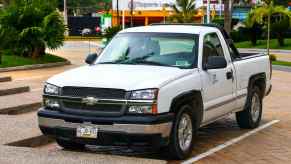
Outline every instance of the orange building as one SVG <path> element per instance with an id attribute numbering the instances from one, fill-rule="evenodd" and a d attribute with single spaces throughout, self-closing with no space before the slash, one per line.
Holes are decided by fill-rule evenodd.
<path id="1" fill-rule="evenodd" d="M 154 23 L 160 23 L 165 21 L 167 17 L 168 17 L 174 14 L 172 10 L 168 7 L 169 8 L 163 7 L 166 5 L 170 5 L 176 1 L 174 0 L 166 0 L 160 1 L 162 0 L 133 0 L 133 12 L 132 17 L 134 26 L 141 26 L 148 25 Z M 125 26 L 129 27 L 131 23 L 130 0 L 125 0 L 121 1 L 119 0 L 119 23 L 118 21 L 116 0 L 112 0 L 113 4 L 112 3 L 113 10 L 111 11 L 112 19 L 112 25 L 114 26 L 119 25 L 117 24 L 122 25 L 123 16 L 123 12 L 124 12 L 124 16 Z M 201 12 L 200 13 L 194 16 L 193 15 L 193 19 L 198 23 L 201 23 L 203 15 Z"/>

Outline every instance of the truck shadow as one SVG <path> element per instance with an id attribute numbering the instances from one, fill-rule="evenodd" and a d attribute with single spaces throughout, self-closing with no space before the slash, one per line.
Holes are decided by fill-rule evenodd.
<path id="1" fill-rule="evenodd" d="M 195 142 L 194 148 L 191 157 L 196 156 L 210 149 L 226 142 L 227 141 L 244 134 L 250 130 L 240 129 L 238 126 L 234 117 L 229 117 L 224 119 L 217 121 L 203 128 L 199 129 L 198 134 L 196 138 L 197 142 Z M 95 146 L 87 145 L 85 152 L 90 153 L 110 155 L 114 155 L 132 157 L 146 158 L 151 159 L 166 160 L 170 163 L 179 163 L 179 161 L 172 160 L 166 152 L 166 150 L 154 150 L 148 147 L 139 147 L 117 146 Z M 261 125 L 268 121 L 263 119 Z"/>

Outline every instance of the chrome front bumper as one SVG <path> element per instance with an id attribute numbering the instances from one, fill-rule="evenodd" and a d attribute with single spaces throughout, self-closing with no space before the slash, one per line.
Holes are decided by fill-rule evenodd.
<path id="1" fill-rule="evenodd" d="M 161 134 L 162 137 L 169 137 L 171 132 L 172 124 L 172 122 L 165 122 L 167 123 L 153 124 L 123 124 L 103 125 L 97 125 L 99 130 L 101 131 L 108 132 L 118 132 L 130 134 Z M 89 125 L 96 126 L 96 124 L 88 123 L 75 123 L 67 122 L 61 119 L 48 118 L 44 117 L 38 117 L 38 122 L 40 127 L 55 128 L 59 127 L 70 128 L 76 129 L 78 126 L 83 125 Z"/>

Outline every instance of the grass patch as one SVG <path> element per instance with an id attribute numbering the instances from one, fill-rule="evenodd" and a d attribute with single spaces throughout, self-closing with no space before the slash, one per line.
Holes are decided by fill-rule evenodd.
<path id="1" fill-rule="evenodd" d="M 266 49 L 267 47 L 267 41 L 265 40 L 258 40 L 257 45 L 255 46 L 252 45 L 250 41 L 239 42 L 235 43 L 236 47 L 239 48 L 251 48 Z M 287 38 L 286 40 L 285 38 L 285 46 L 282 46 L 282 47 L 278 45 L 277 40 L 278 39 L 272 39 L 270 42 L 270 48 L 273 49 L 278 49 L 291 50 L 291 38 Z"/>
<path id="2" fill-rule="evenodd" d="M 67 41 L 89 41 L 87 40 L 96 41 L 101 41 L 102 39 L 102 37 L 89 37 L 75 36 L 66 36 L 65 39 Z"/>
<path id="3" fill-rule="evenodd" d="M 19 66 L 29 65 L 40 64 L 52 63 L 63 62 L 68 61 L 65 59 L 54 55 L 48 54 L 47 54 L 42 57 L 37 59 L 32 59 L 30 58 L 13 55 L 2 55 L 2 64 L 0 64 L 0 68 L 14 67 Z"/>
<path id="4" fill-rule="evenodd" d="M 275 65 L 286 66 L 291 67 L 291 62 L 285 61 L 272 61 L 272 64 Z"/>

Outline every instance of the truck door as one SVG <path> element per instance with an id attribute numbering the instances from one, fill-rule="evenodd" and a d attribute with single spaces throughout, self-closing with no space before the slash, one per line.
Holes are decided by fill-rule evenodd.
<path id="1" fill-rule="evenodd" d="M 234 68 L 232 63 L 228 56 L 225 55 L 226 51 L 223 46 L 226 43 L 224 42 L 222 46 L 222 36 L 219 37 L 218 33 L 212 32 L 214 33 L 209 33 L 205 35 L 203 39 L 202 66 L 207 64 L 209 56 L 221 56 L 226 59 L 227 65 L 225 68 L 213 69 L 201 69 L 201 76 L 203 87 L 204 112 L 204 116 L 203 123 L 211 122 L 220 117 L 234 110 L 236 104 L 235 97 L 235 90 L 236 82 L 234 76 Z"/>

